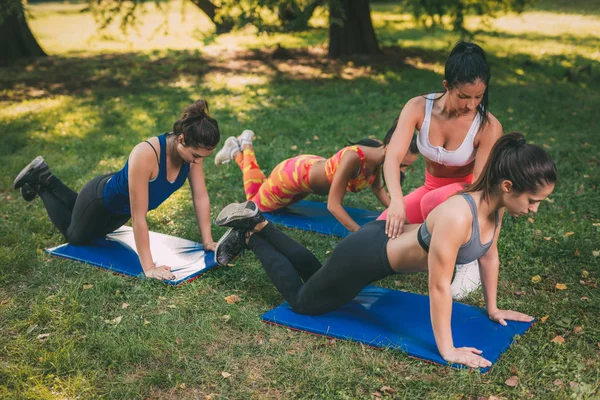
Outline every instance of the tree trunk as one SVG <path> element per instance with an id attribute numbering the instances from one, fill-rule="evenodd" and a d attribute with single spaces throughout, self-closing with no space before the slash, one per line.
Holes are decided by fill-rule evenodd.
<path id="1" fill-rule="evenodd" d="M 234 27 L 234 23 L 232 19 L 228 17 L 223 17 L 221 21 L 215 20 L 218 9 L 219 8 L 209 0 L 191 0 L 193 4 L 206 14 L 215 25 L 217 34 L 227 33 L 231 31 Z"/>
<path id="2" fill-rule="evenodd" d="M 42 49 L 33 35 L 27 23 L 21 1 L 14 12 L 0 19 L 0 60 L 4 61 L 27 57 L 34 57 L 47 56 Z"/>
<path id="3" fill-rule="evenodd" d="M 372 24 L 369 4 L 369 0 L 334 0 L 330 2 L 330 7 L 329 52 L 329 56 L 336 58 L 347 55 L 360 54 L 376 54 L 380 52 L 378 42 Z"/>

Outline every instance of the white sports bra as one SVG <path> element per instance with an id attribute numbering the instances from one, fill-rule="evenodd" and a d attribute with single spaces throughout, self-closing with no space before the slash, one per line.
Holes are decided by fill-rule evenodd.
<path id="1" fill-rule="evenodd" d="M 441 146 L 432 146 L 429 140 L 429 130 L 433 106 L 435 97 L 438 93 L 432 93 L 427 96 L 425 112 L 425 116 L 417 138 L 417 145 L 420 152 L 423 156 L 439 164 L 449 166 L 465 166 L 472 162 L 475 158 L 476 150 L 473 146 L 474 139 L 479 129 L 481 118 L 479 113 L 477 113 L 461 145 L 455 150 L 450 151 Z"/>

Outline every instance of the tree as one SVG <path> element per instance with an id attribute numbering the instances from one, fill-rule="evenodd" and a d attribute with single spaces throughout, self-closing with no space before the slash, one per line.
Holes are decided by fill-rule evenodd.
<path id="1" fill-rule="evenodd" d="M 24 6 L 21 0 L 0 0 L 0 60 L 4 61 L 27 57 L 37 57 L 46 55 L 31 32 L 26 19 Z"/>
<path id="2" fill-rule="evenodd" d="M 369 0 L 334 0 L 330 2 L 329 31 L 329 56 L 335 58 L 346 55 L 359 54 L 375 54 L 380 52 L 379 46 L 372 23 L 369 4 Z"/>

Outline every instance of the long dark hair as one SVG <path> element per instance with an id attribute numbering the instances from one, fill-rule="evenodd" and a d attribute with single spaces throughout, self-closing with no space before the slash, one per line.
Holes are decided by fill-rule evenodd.
<path id="1" fill-rule="evenodd" d="M 398 123 L 399 117 L 398 117 L 393 121 L 392 125 L 386 134 L 386 135 L 383 141 L 384 145 L 388 145 L 390 142 Z M 408 151 L 412 154 L 419 154 L 419 150 L 417 144 L 417 137 L 414 133 L 413 135 L 410 142 Z"/>
<path id="2" fill-rule="evenodd" d="M 220 141 L 220 133 L 217 121 L 213 118 L 209 116 L 209 107 L 207 101 L 203 99 L 196 101 L 192 104 L 186 107 L 178 120 L 174 123 L 173 130 L 173 135 L 184 135 L 184 142 L 186 147 L 200 147 L 208 149 L 214 149 Z"/>
<path id="3" fill-rule="evenodd" d="M 517 132 L 511 132 L 501 137 L 494 145 L 482 172 L 477 181 L 468 186 L 463 192 L 469 192 L 482 191 L 482 197 L 485 201 L 497 185 L 504 180 L 512 181 L 513 189 L 516 193 L 530 192 L 535 193 L 544 185 L 557 183 L 557 169 L 552 159 L 544 149 L 536 145 L 527 143 L 523 135 Z"/>
<path id="4" fill-rule="evenodd" d="M 488 109 L 488 99 L 489 85 L 491 78 L 491 73 L 486 54 L 484 50 L 477 44 L 463 41 L 459 41 L 452 50 L 445 64 L 444 77 L 449 88 L 452 89 L 463 84 L 473 83 L 480 79 L 484 83 L 486 87 L 480 103 L 477 108 L 478 113 L 481 119 L 479 129 L 483 129 L 489 120 Z M 444 96 L 443 92 L 435 101 Z"/>

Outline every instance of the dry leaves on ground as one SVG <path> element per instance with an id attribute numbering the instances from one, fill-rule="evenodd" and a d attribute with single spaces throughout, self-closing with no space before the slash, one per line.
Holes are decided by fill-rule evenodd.
<path id="1" fill-rule="evenodd" d="M 515 375 L 513 375 L 505 381 L 505 384 L 510 387 L 514 387 L 517 386 L 518 382 L 518 377 Z"/>
<path id="2" fill-rule="evenodd" d="M 565 342 L 565 340 L 563 336 L 557 335 L 550 341 L 554 343 L 564 344 Z"/>
<path id="3" fill-rule="evenodd" d="M 227 302 L 229 304 L 233 304 L 241 301 L 242 300 L 239 296 L 235 295 L 231 295 L 224 298 Z"/>

